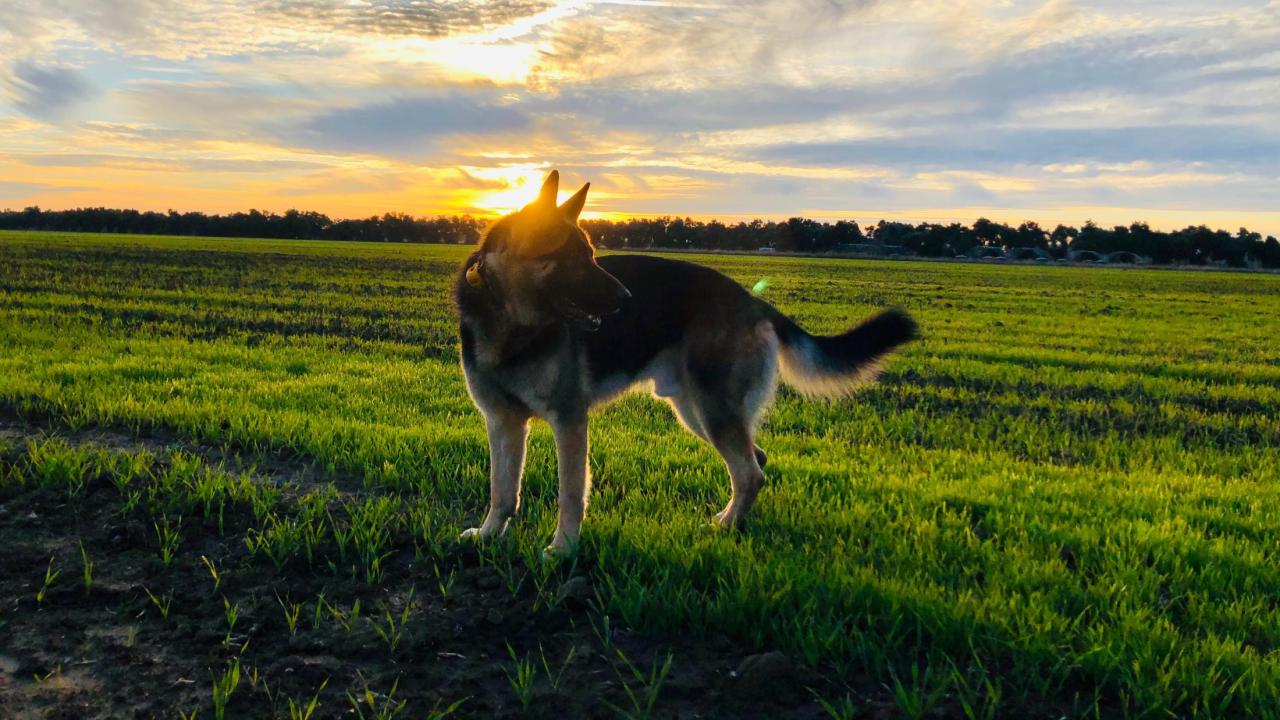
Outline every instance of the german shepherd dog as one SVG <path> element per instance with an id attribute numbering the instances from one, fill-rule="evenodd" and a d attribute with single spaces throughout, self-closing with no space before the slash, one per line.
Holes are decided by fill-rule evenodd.
<path id="1" fill-rule="evenodd" d="M 530 418 L 545 418 L 553 430 L 558 462 L 558 525 L 545 556 L 562 557 L 575 552 L 589 493 L 588 410 L 641 383 L 650 383 L 654 394 L 670 403 L 682 425 L 717 449 L 727 467 L 733 489 L 729 503 L 714 519 L 722 527 L 741 526 L 763 483 L 766 453 L 754 443 L 756 423 L 774 395 L 778 375 L 804 394 L 830 397 L 844 395 L 875 374 L 880 357 L 916 337 L 915 321 L 899 310 L 881 312 L 840 336 L 816 337 L 721 273 L 702 266 L 666 258 L 623 254 L 595 259 L 593 244 L 578 223 L 590 183 L 557 207 L 558 172 L 552 170 L 533 203 L 491 225 L 456 279 L 462 364 L 470 396 L 485 418 L 490 448 L 490 503 L 484 522 L 462 536 L 484 540 L 500 535 L 518 509 Z"/>

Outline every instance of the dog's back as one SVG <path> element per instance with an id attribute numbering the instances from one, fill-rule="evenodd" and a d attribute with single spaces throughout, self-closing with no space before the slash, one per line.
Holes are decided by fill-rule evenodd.
<path id="1" fill-rule="evenodd" d="M 582 339 L 587 349 L 589 371 L 593 384 L 618 375 L 628 376 L 638 373 L 661 353 L 673 349 L 692 336 L 700 336 L 706 343 L 717 346 L 726 354 L 732 351 L 732 340 L 767 318 L 767 307 L 749 294 L 737 283 L 713 269 L 682 261 L 645 255 L 616 255 L 600 258 L 599 264 L 628 288 L 633 296 L 618 312 L 605 318 L 597 332 L 584 334 Z"/>
<path id="2" fill-rule="evenodd" d="M 917 327 L 910 317 L 898 310 L 883 311 L 839 336 L 812 336 L 779 311 L 715 269 L 678 260 L 644 255 L 616 255 L 601 258 L 598 263 L 631 291 L 632 299 L 617 313 L 605 319 L 598 331 L 584 335 L 592 382 L 600 382 L 612 376 L 638 373 L 661 353 L 689 340 L 689 348 L 702 351 L 707 373 L 731 363 L 739 353 L 752 351 L 762 322 L 767 321 L 778 341 L 782 379 L 806 394 L 818 396 L 843 395 L 874 374 L 881 357 L 915 337 Z"/>

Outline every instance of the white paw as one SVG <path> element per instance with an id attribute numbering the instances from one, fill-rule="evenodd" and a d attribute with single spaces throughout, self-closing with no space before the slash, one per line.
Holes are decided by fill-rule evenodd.
<path id="1" fill-rule="evenodd" d="M 542 550 L 542 560 L 545 562 L 556 562 L 570 558 L 576 553 L 576 543 L 572 543 L 558 539 Z"/>
<path id="2" fill-rule="evenodd" d="M 713 517 L 711 524 L 714 528 L 727 530 L 738 529 L 741 525 L 741 521 L 734 518 L 733 514 L 731 513 L 730 509 L 726 508 Z"/>
<path id="3" fill-rule="evenodd" d="M 495 523 L 488 518 L 479 528 L 470 528 L 462 532 L 459 537 L 463 540 L 470 540 L 478 542 L 485 542 L 493 540 L 504 535 L 507 529 L 508 521 L 503 521 Z"/>

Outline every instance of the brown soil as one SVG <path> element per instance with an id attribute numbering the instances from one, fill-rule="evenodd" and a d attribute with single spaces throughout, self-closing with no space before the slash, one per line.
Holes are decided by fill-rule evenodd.
<path id="1" fill-rule="evenodd" d="M 225 535 L 196 516 L 184 519 L 182 547 L 169 567 L 160 564 L 154 530 L 141 515 L 122 515 L 118 493 L 107 485 L 91 485 L 74 500 L 48 490 L 0 491 L 0 718 L 96 718 L 214 716 L 213 682 L 239 656 L 242 677 L 226 708 L 226 717 L 289 717 L 289 699 L 304 708 L 321 687 L 315 718 L 377 716 L 363 700 L 367 686 L 378 705 L 406 703 L 398 718 L 422 718 L 462 700 L 453 717 L 640 717 L 627 689 L 644 705 L 645 689 L 619 657 L 619 651 L 645 674 L 671 654 L 671 669 L 659 691 L 653 717 L 826 718 L 817 697 L 843 697 L 850 689 L 778 656 L 744 662 L 750 653 L 721 639 L 645 638 L 615 627 L 606 632 L 603 616 L 588 603 L 568 598 L 557 607 L 536 609 L 530 582 L 511 592 L 502 577 L 463 544 L 446 558 L 418 558 L 410 547 L 387 560 L 386 580 L 372 586 L 326 570 L 287 565 L 281 574 L 268 562 L 252 558 L 237 532 L 251 518 L 226 516 Z M 81 430 L 62 437 L 121 449 L 163 451 L 172 440 L 103 430 Z M 315 480 L 307 463 L 288 458 L 254 459 L 264 482 Z M 860 718 L 896 716 L 884 690 L 854 693 Z M 517 667 L 509 652 L 535 666 L 535 677 L 525 708 L 509 677 Z M 397 618 L 407 605 L 412 607 L 394 653 L 375 628 L 374 621 L 386 628 L 385 611 Z M 358 598 L 362 612 L 347 628 L 326 609 L 314 625 L 320 593 L 329 605 L 349 612 Z M 11 417 L 0 422 L 0 436 L 20 438 L 48 431 Z M 291 635 L 278 597 L 302 603 L 296 634 Z M 42 600 L 37 600 L 51 556 L 60 573 Z M 94 562 L 92 586 L 84 589 L 80 543 Z M 435 566 L 457 579 L 445 597 L 438 587 Z M 233 463 L 219 449 L 184 446 L 213 460 Z M 224 598 L 238 608 L 238 620 L 229 634 Z M 147 592 L 171 600 L 167 619 Z M 217 591 L 202 555 L 218 568 L 221 578 Z"/>

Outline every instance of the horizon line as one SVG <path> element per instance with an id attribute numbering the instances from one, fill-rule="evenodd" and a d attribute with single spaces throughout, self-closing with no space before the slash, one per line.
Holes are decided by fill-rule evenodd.
<path id="1" fill-rule="evenodd" d="M 913 225 L 930 223 L 944 225 L 954 223 L 971 225 L 982 219 L 1016 228 L 1022 223 L 1033 222 L 1049 232 L 1059 225 L 1079 228 L 1090 222 L 1104 229 L 1142 224 L 1157 232 L 1174 232 L 1191 227 L 1202 227 L 1232 232 L 1242 228 L 1268 236 L 1280 236 L 1276 228 L 1248 226 L 1246 221 L 1222 222 L 1208 219 L 1164 222 L 1140 216 L 1121 222 L 1102 220 L 1089 216 L 1082 221 L 1037 219 L 1034 215 L 1044 216 L 1053 213 L 1054 209 L 955 208 L 949 209 L 889 210 L 881 211 L 808 209 L 793 213 L 695 213 L 635 212 L 590 210 L 583 213 L 582 220 L 619 222 L 666 218 L 704 222 L 717 221 L 727 225 L 756 221 L 783 222 L 796 218 L 831 224 L 841 221 L 852 221 L 863 227 L 873 227 L 880 222 L 901 222 Z M 145 213 L 200 213 L 210 216 L 225 216 L 256 211 L 265 214 L 283 215 L 290 211 L 323 215 L 333 222 L 369 220 L 391 214 L 409 215 L 413 219 L 466 217 L 491 223 L 509 214 L 478 208 L 470 208 L 452 212 L 444 211 L 417 213 L 392 208 L 366 215 L 335 216 L 320 210 L 292 207 L 283 210 L 251 207 L 232 211 L 182 210 L 170 207 L 164 210 L 102 205 L 80 205 L 60 207 L 45 207 L 37 203 L 20 208 L 0 207 L 0 213 L 20 213 L 33 206 L 43 212 L 65 212 L 96 209 Z M 1231 212 L 1098 207 L 1090 209 L 1112 213 L 1136 212 L 1171 213 L 1184 216 L 1209 215 L 1235 215 Z M 1274 215 L 1280 227 L 1280 212 L 1253 211 L 1241 215 Z M 1062 214 L 1080 214 L 1082 207 L 1060 208 Z"/>

